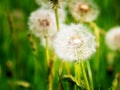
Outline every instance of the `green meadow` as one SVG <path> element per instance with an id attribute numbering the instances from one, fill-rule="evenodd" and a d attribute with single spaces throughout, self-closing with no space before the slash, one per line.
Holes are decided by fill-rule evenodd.
<path id="1" fill-rule="evenodd" d="M 78 66 L 77 73 L 82 76 L 77 76 L 78 78 L 81 77 L 81 78 L 77 80 L 75 73 L 75 68 L 74 68 L 77 63 L 71 62 L 64 62 L 56 55 L 54 55 L 54 50 L 49 50 L 51 60 L 50 65 L 48 65 L 46 59 L 46 49 L 41 43 L 40 38 L 36 37 L 31 33 L 28 27 L 28 19 L 31 13 L 40 7 L 35 1 L 36 0 L 0 0 L 0 90 L 87 90 L 85 80 L 84 80 L 81 68 Z M 100 13 L 98 17 L 94 22 L 100 29 L 102 29 L 103 33 L 100 33 L 99 37 L 99 41 L 100 45 L 98 49 L 96 49 L 96 52 L 87 60 L 84 63 L 86 70 L 87 76 L 89 79 L 89 71 L 87 68 L 87 62 L 89 62 L 91 68 L 92 78 L 93 89 L 92 88 L 89 90 L 116 90 L 120 90 L 120 51 L 113 51 L 106 45 L 105 40 L 105 36 L 108 31 L 112 28 L 116 26 L 120 26 L 120 0 L 94 0 L 94 1 L 98 6 L 100 10 Z M 68 8 L 64 9 L 66 10 L 67 16 L 65 22 L 66 24 L 70 24 L 73 20 L 73 18 L 68 10 Z M 91 80 L 88 80 L 90 87 L 91 87 Z M 91 31 L 94 32 L 93 28 L 91 26 Z M 49 87 L 50 83 L 52 88 Z M 50 77 L 48 76 L 51 75 Z"/>

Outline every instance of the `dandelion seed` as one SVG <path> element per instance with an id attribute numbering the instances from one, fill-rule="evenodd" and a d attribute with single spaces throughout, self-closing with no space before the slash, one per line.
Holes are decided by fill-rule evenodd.
<path id="1" fill-rule="evenodd" d="M 106 35 L 106 43 L 108 47 L 112 50 L 119 50 L 120 52 L 120 27 L 115 27 L 111 29 L 110 30 Z"/>
<path id="2" fill-rule="evenodd" d="M 95 39 L 93 35 L 86 29 L 89 29 L 84 26 L 80 25 L 76 25 L 72 24 L 72 25 L 64 27 L 61 28 L 60 32 L 58 32 L 54 40 L 54 48 L 57 55 L 62 59 L 70 61 L 81 60 L 85 60 L 89 58 L 96 50 L 96 44 L 94 39 Z"/>
<path id="3" fill-rule="evenodd" d="M 89 22 L 93 21 L 98 17 L 99 13 L 98 7 L 92 2 L 88 1 L 80 0 L 76 0 L 78 1 L 73 1 L 70 5 L 70 10 L 72 15 L 75 19 L 76 21 L 80 21 Z"/>
<path id="4" fill-rule="evenodd" d="M 29 23 L 28 21 L 29 28 L 33 34 L 34 34 L 38 37 L 46 37 L 47 36 L 48 37 L 53 35 L 55 35 L 53 34 L 57 32 L 55 20 L 55 16 L 52 10 L 48 9 L 44 9 L 42 8 L 37 10 L 33 12 L 32 12 L 31 16 L 29 18 Z"/>

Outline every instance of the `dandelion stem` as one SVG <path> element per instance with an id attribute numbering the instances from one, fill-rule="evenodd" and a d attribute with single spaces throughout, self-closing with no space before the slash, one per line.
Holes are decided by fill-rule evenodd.
<path id="1" fill-rule="evenodd" d="M 62 82 L 62 78 L 63 68 L 63 62 L 60 62 L 59 69 L 59 81 L 58 90 L 64 90 Z"/>
<path id="2" fill-rule="evenodd" d="M 80 73 L 79 70 L 80 72 L 80 67 L 78 63 L 75 63 L 75 76 L 78 81 L 80 81 Z"/>
<path id="3" fill-rule="evenodd" d="M 14 29 L 14 23 L 12 18 L 8 10 L 7 15 L 7 17 L 9 25 L 10 32 L 13 46 L 14 49 L 16 48 L 15 37 L 14 31 L 15 27 Z M 13 52 L 15 55 L 14 59 L 15 58 L 13 61 L 14 65 L 14 75 L 13 79 L 16 80 L 16 62 L 17 56 L 16 52 Z M 16 86 L 14 84 L 13 90 L 17 89 L 16 88 Z M 14 50 L 13 50 L 13 51 L 14 51 Z"/>
<path id="4" fill-rule="evenodd" d="M 93 22 L 89 22 L 90 26 L 94 28 L 94 29 L 98 29 L 100 34 L 105 35 L 106 33 L 106 31 L 97 26 L 97 24 Z"/>
<path id="5" fill-rule="evenodd" d="M 80 72 L 80 67 L 78 63 L 74 63 L 75 72 L 75 76 L 76 80 L 80 83 L 80 73 L 79 70 Z M 77 89 L 77 86 L 75 86 L 75 90 Z"/>
<path id="6" fill-rule="evenodd" d="M 52 59 L 50 62 L 48 70 L 50 70 L 48 72 L 48 76 L 49 84 L 48 82 L 49 86 L 48 85 L 49 89 L 50 90 L 52 90 L 52 83 L 53 83 L 52 79 L 54 75 L 54 62 L 52 62 L 56 59 L 54 55 Z"/>
<path id="7" fill-rule="evenodd" d="M 93 82 L 92 73 L 89 61 L 87 61 L 87 67 L 89 79 L 91 88 L 91 90 L 94 90 L 94 86 Z"/>
<path id="8" fill-rule="evenodd" d="M 0 66 L 0 79 L 1 81 L 2 73 L 1 64 Z"/>
<path id="9" fill-rule="evenodd" d="M 46 58 L 48 69 L 48 90 L 52 90 L 52 71 L 50 59 L 49 54 L 49 50 L 48 43 L 49 45 L 48 41 L 48 37 L 47 36 L 45 37 L 46 43 Z"/>
<path id="10" fill-rule="evenodd" d="M 68 63 L 66 62 L 64 62 L 64 64 L 67 74 L 70 74 L 69 67 Z"/>
<path id="11" fill-rule="evenodd" d="M 58 11 L 58 5 L 56 5 L 54 9 L 55 12 L 56 22 L 57 29 L 59 32 L 60 28 L 59 24 L 59 20 L 58 16 L 59 18 Z"/>
<path id="12" fill-rule="evenodd" d="M 52 76 L 50 74 L 49 79 L 49 83 L 48 90 L 52 90 Z"/>
<path id="13" fill-rule="evenodd" d="M 100 52 L 100 34 L 101 30 L 94 22 L 90 22 L 90 26 L 94 29 L 94 33 L 96 37 L 97 45 L 97 50 L 96 63 L 97 61 L 96 67 L 98 73 L 99 70 L 99 66 L 100 60 L 99 62 Z M 102 32 L 103 32 L 103 31 L 102 30 Z"/>
<path id="14" fill-rule="evenodd" d="M 49 63 L 50 65 L 49 60 L 49 52 L 48 41 L 48 37 L 45 38 L 46 42 L 46 59 L 48 67 L 49 67 Z"/>
<path id="15" fill-rule="evenodd" d="M 83 61 L 81 61 L 80 65 L 81 63 L 81 68 L 83 72 L 84 79 L 86 84 L 87 90 L 90 90 L 90 86 L 89 85 L 86 73 Z"/>

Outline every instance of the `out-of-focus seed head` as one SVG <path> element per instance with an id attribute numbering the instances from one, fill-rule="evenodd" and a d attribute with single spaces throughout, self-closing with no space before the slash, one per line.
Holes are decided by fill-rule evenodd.
<path id="1" fill-rule="evenodd" d="M 53 34 L 57 32 L 56 25 L 55 17 L 54 12 L 50 9 L 46 9 L 40 8 L 42 9 L 39 9 L 33 12 L 32 13 L 29 18 L 29 19 L 28 23 L 30 31 L 38 37 L 47 37 L 45 36 L 49 37 L 53 35 Z"/>
<path id="2" fill-rule="evenodd" d="M 107 32 L 106 37 L 106 43 L 108 47 L 112 50 L 116 50 L 120 51 L 120 27 L 115 27 L 111 29 Z"/>
<path id="3" fill-rule="evenodd" d="M 75 19 L 76 21 L 80 21 L 89 22 L 93 21 L 97 18 L 99 14 L 99 10 L 96 4 L 95 4 L 90 0 L 91 1 L 86 0 L 88 1 L 80 0 L 76 0 L 78 1 L 73 1 L 70 5 L 69 7 L 71 8 L 69 8 L 72 15 Z"/>

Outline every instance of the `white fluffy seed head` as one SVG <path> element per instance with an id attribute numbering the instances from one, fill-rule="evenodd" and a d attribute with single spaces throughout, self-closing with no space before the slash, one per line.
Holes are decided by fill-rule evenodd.
<path id="1" fill-rule="evenodd" d="M 110 30 L 106 35 L 106 43 L 108 47 L 112 50 L 116 50 L 120 51 L 120 27 L 115 27 L 111 29 Z"/>
<path id="2" fill-rule="evenodd" d="M 99 10 L 97 6 L 92 2 L 87 0 L 88 1 L 80 0 L 76 0 L 78 1 L 73 1 L 70 5 L 70 10 L 72 15 L 75 19 L 77 21 L 81 21 L 81 20 L 85 22 L 89 22 L 93 21 L 97 18 L 99 14 Z"/>
<path id="3" fill-rule="evenodd" d="M 52 10 L 48 9 L 42 9 L 42 8 L 37 10 L 33 12 L 32 12 L 29 18 L 28 24 L 29 26 L 29 28 L 33 34 L 34 34 L 38 37 L 52 36 L 53 34 L 57 32 L 55 20 L 55 16 Z"/>
<path id="4" fill-rule="evenodd" d="M 85 28 L 87 27 L 81 25 L 77 25 L 71 24 L 70 26 L 66 26 L 62 28 L 61 28 L 60 32 L 57 33 L 53 44 L 54 44 L 54 48 L 57 55 L 62 59 L 70 61 L 74 61 L 85 60 L 89 58 L 96 50 L 96 45 L 94 36 L 87 30 L 89 28 Z"/>

